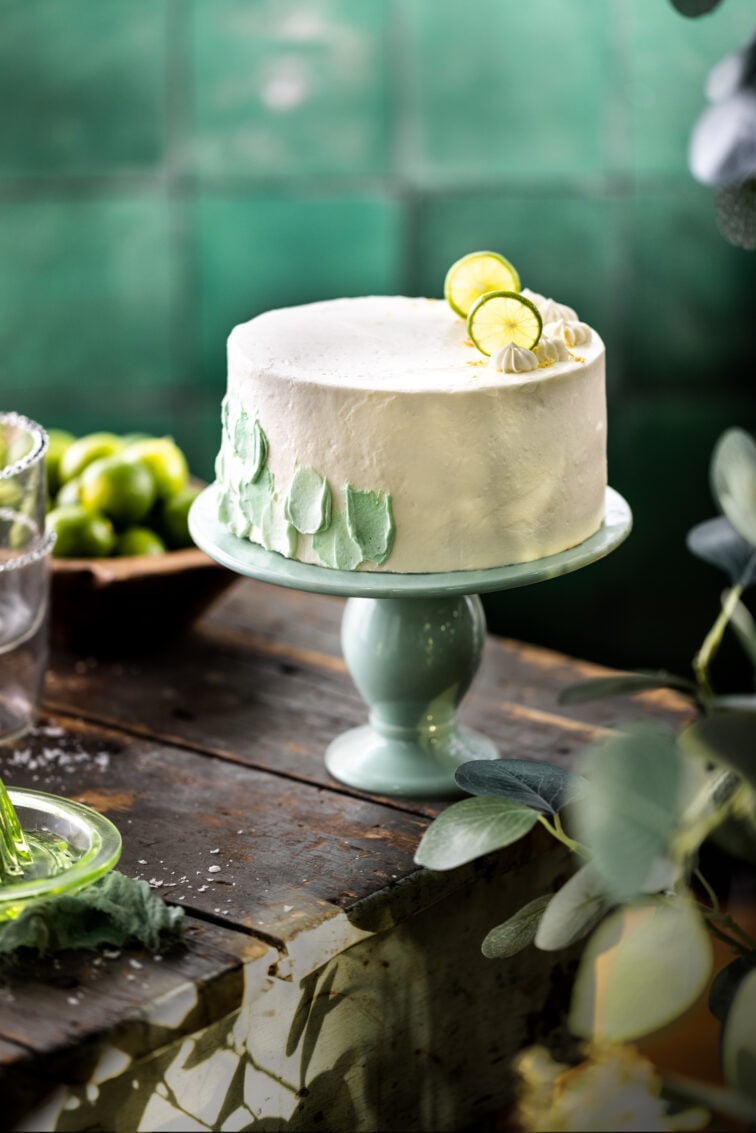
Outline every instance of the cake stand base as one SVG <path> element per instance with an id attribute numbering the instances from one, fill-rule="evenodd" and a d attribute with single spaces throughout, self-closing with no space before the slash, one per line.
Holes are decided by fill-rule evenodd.
<path id="1" fill-rule="evenodd" d="M 461 794 L 453 775 L 458 766 L 470 760 L 497 758 L 497 749 L 489 739 L 458 724 L 457 710 L 479 667 L 485 640 L 485 619 L 480 594 L 528 585 L 574 571 L 609 554 L 631 531 L 632 517 L 626 501 L 610 488 L 606 490 L 605 519 L 598 532 L 572 549 L 531 562 L 478 571 L 402 575 L 387 572 L 341 571 L 291 560 L 232 535 L 218 520 L 218 489 L 214 484 L 197 496 L 189 515 L 190 532 L 197 545 L 218 562 L 240 574 L 293 589 L 348 597 L 342 624 L 342 646 L 346 664 L 369 709 L 369 723 L 336 737 L 326 750 L 326 767 L 336 779 L 354 788 L 376 794 L 419 798 L 448 797 Z"/>
<path id="2" fill-rule="evenodd" d="M 446 735 L 429 737 L 419 743 L 413 739 L 381 736 L 368 724 L 346 732 L 333 741 L 326 750 L 325 761 L 327 769 L 334 778 L 366 792 L 405 797 L 432 798 L 455 797 L 461 794 L 453 778 L 456 768 L 469 760 L 496 759 L 500 754 L 493 742 L 473 730 L 459 726 Z"/>
<path id="3" fill-rule="evenodd" d="M 494 743 L 457 723 L 457 710 L 480 665 L 486 634 L 484 610 L 479 596 L 432 595 L 412 598 L 349 598 L 344 610 L 341 638 L 344 657 L 354 682 L 370 708 L 369 724 L 345 733 L 332 742 L 326 753 L 326 767 L 335 778 L 366 791 L 416 797 L 441 796 L 458 792 L 453 778 L 457 766 L 471 759 L 497 758 L 498 753 Z"/>

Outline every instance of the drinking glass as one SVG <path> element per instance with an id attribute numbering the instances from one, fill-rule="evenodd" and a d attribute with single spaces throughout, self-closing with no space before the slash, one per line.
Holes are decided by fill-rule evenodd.
<path id="1" fill-rule="evenodd" d="M 0 743 L 10 742 L 26 732 L 34 723 L 40 702 L 48 654 L 49 562 L 54 536 L 45 532 L 45 477 L 44 458 L 47 447 L 47 435 L 39 425 L 15 413 L 0 413 Z"/>
<path id="2" fill-rule="evenodd" d="M 41 426 L 20 414 L 9 412 L 0 412 L 0 506 L 20 513 L 29 517 L 37 527 L 39 534 L 44 531 L 46 507 L 45 458 L 48 445 L 48 436 Z"/>

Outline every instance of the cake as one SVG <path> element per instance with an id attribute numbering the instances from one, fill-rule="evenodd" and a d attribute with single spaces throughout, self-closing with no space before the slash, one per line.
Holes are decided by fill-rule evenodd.
<path id="1" fill-rule="evenodd" d="M 398 296 L 343 298 L 268 311 L 234 328 L 229 337 L 227 388 L 222 407 L 222 441 L 216 464 L 219 518 L 228 531 L 284 556 L 328 568 L 406 573 L 477 570 L 536 560 L 577 545 L 597 531 L 603 521 L 606 478 L 605 350 L 601 338 L 568 307 L 525 289 L 515 298 L 536 310 L 543 329 L 531 349 L 509 341 L 486 358 L 470 340 L 465 324 L 444 300 Z"/>

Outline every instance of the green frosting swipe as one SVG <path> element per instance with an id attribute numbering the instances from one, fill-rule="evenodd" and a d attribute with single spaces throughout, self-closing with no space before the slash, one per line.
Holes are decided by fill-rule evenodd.
<path id="1" fill-rule="evenodd" d="M 226 394 L 222 403 L 223 441 L 216 460 L 216 479 L 220 488 L 218 519 L 236 536 L 258 542 L 267 549 L 291 558 L 296 557 L 300 535 L 312 537 L 312 549 L 325 566 L 343 570 L 356 570 L 364 561 L 382 565 L 391 554 L 395 531 L 390 494 L 345 485 L 345 512 L 334 511 L 331 489 L 326 478 L 313 467 L 298 468 L 295 472 L 285 502 L 280 499 L 273 474 L 267 466 L 268 440 L 258 418 L 250 426 L 251 416 Z"/>
<path id="2" fill-rule="evenodd" d="M 239 485 L 239 497 L 242 510 L 251 525 L 261 528 L 263 516 L 267 510 L 273 505 L 275 493 L 275 485 L 274 478 L 269 469 L 265 468 L 257 476 Z"/>
<path id="3" fill-rule="evenodd" d="M 380 566 L 388 559 L 392 549 L 395 528 L 391 505 L 391 496 L 387 493 L 377 493 L 370 490 L 357 489 L 348 484 L 345 488 L 346 520 L 350 534 L 361 549 L 364 560 L 371 561 Z"/>
<path id="4" fill-rule="evenodd" d="M 267 438 L 257 418 L 251 427 L 249 416 L 243 408 L 235 412 L 235 407 L 226 394 L 222 403 L 222 419 L 224 439 L 228 441 L 232 452 L 244 463 L 245 473 L 253 483 L 257 479 L 266 463 L 268 452 Z"/>
<path id="5" fill-rule="evenodd" d="M 303 534 L 316 534 L 327 530 L 331 521 L 331 493 L 327 480 L 312 468 L 300 468 L 295 472 L 286 503 L 286 516 L 296 529 Z"/>
<path id="6" fill-rule="evenodd" d="M 312 543 L 313 549 L 325 565 L 340 570 L 355 570 L 363 560 L 364 556 L 361 548 L 349 531 L 347 523 L 342 513 L 338 511 L 333 511 L 331 523 L 327 530 L 314 535 Z"/>

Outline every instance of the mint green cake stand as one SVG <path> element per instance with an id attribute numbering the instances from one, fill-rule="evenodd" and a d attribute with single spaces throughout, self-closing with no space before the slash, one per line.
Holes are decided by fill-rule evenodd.
<path id="1" fill-rule="evenodd" d="M 287 559 L 229 533 L 218 520 L 217 489 L 213 484 L 198 496 L 189 513 L 189 528 L 195 543 L 217 562 L 242 575 L 288 588 L 348 598 L 342 622 L 342 651 L 355 684 L 370 708 L 369 723 L 334 738 L 325 754 L 326 767 L 337 780 L 363 791 L 392 796 L 435 798 L 459 795 L 453 772 L 468 759 L 496 759 L 499 753 L 490 739 L 459 724 L 456 712 L 478 669 L 487 631 L 480 594 L 534 584 L 581 568 L 607 555 L 624 541 L 632 527 L 629 504 L 615 491 L 607 488 L 605 520 L 597 533 L 568 551 L 531 562 L 478 571 L 418 574 L 342 571 Z"/>

